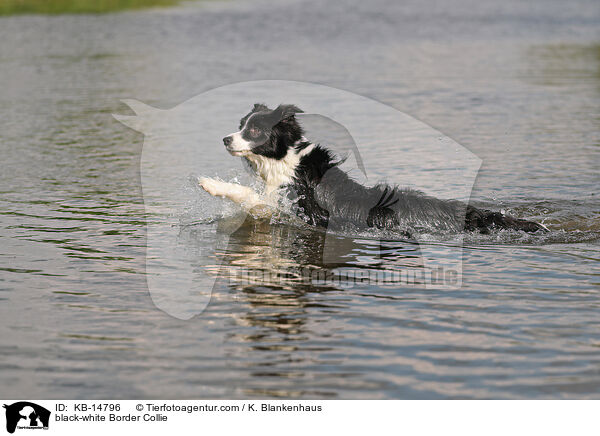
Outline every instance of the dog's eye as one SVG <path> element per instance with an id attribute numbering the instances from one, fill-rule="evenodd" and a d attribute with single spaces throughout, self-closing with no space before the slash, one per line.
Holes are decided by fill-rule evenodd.
<path id="1" fill-rule="evenodd" d="M 261 130 L 255 127 L 251 127 L 249 130 L 249 134 L 252 138 L 256 138 L 261 135 Z"/>

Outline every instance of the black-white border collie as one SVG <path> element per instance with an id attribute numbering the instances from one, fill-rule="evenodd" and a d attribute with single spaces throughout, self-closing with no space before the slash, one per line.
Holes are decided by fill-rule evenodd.
<path id="1" fill-rule="evenodd" d="M 494 229 L 513 229 L 527 232 L 548 231 L 545 227 L 537 223 L 516 218 L 497 212 L 479 209 L 456 200 L 440 200 L 415 190 L 381 184 L 371 187 L 366 187 L 356 182 L 338 167 L 339 163 L 329 150 L 306 139 L 295 115 L 304 111 L 293 105 L 281 105 L 273 110 L 262 104 L 255 104 L 251 112 L 241 119 L 239 131 L 223 138 L 224 145 L 231 155 L 242 157 L 265 183 L 264 193 L 259 193 L 249 187 L 209 178 L 201 178 L 199 182 L 201 187 L 212 195 L 228 198 L 250 210 L 259 206 L 276 207 L 281 192 L 287 192 L 295 202 L 298 216 L 311 225 L 326 227 L 333 222 L 350 223 L 358 227 L 375 227 L 381 229 L 393 229 L 407 234 L 416 229 L 489 232 Z"/>

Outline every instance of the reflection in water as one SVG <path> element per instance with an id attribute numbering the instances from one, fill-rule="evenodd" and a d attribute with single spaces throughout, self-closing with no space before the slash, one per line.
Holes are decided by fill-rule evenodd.
<path id="1" fill-rule="evenodd" d="M 287 290 L 318 291 L 351 287 L 355 281 L 367 280 L 371 277 L 368 273 L 380 271 L 400 271 L 404 269 L 422 268 L 422 262 L 417 243 L 375 239 L 371 240 L 341 235 L 331 235 L 322 230 L 305 226 L 298 227 L 287 224 L 273 224 L 264 220 L 257 220 L 250 217 L 230 237 L 227 249 L 217 254 L 224 263 L 218 275 L 229 278 L 234 289 L 258 286 L 270 287 Z"/>
<path id="2" fill-rule="evenodd" d="M 573 82 L 590 82 L 591 88 L 600 93 L 600 44 L 568 44 L 548 44 L 531 46 L 527 52 L 527 58 L 529 62 L 529 68 L 526 76 L 534 83 L 545 86 L 567 87 L 571 89 Z"/>
<path id="3" fill-rule="evenodd" d="M 320 229 L 271 223 L 249 217 L 230 237 L 228 246 L 216 254 L 222 265 L 213 267 L 213 273 L 219 277 L 219 283 L 228 286 L 238 299 L 246 302 L 246 309 L 236 317 L 236 324 L 251 332 L 230 334 L 229 341 L 243 343 L 248 349 L 247 354 L 252 355 L 251 376 L 260 378 L 261 386 L 246 388 L 247 395 L 263 395 L 287 397 L 311 396 L 322 397 L 336 397 L 336 391 L 304 386 L 310 373 L 306 369 L 316 365 L 337 366 L 344 360 L 335 356 L 338 347 L 328 342 L 343 338 L 339 326 L 319 322 L 315 325 L 315 311 L 331 319 L 346 316 L 351 307 L 352 296 L 343 295 L 357 286 L 370 286 L 366 272 L 422 267 L 418 245 L 410 242 L 370 240 L 339 236 L 329 238 L 333 245 L 327 248 L 336 254 L 335 258 L 323 258 L 327 235 Z M 270 385 L 276 386 L 278 378 L 295 379 L 299 385 L 294 389 L 270 389 Z M 357 376 L 355 372 L 339 369 L 334 375 L 343 379 Z M 318 345 L 308 339 L 316 336 L 327 340 Z M 392 284 L 390 290 L 394 294 L 398 292 L 397 284 Z M 379 298 L 387 299 L 385 292 L 380 288 Z"/>

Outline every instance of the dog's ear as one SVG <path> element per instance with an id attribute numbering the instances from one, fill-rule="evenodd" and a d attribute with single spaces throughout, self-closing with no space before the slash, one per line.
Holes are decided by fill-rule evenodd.
<path id="1" fill-rule="evenodd" d="M 245 116 L 240 120 L 240 124 L 239 126 L 240 130 L 242 129 L 246 122 L 249 117 L 256 112 L 269 111 L 271 110 L 264 104 L 260 103 L 255 103 L 251 111 Z"/>
<path id="2" fill-rule="evenodd" d="M 277 107 L 274 112 L 278 120 L 284 121 L 292 119 L 296 113 L 303 113 L 303 111 L 296 106 L 291 104 L 286 105 L 282 104 Z"/>
<path id="3" fill-rule="evenodd" d="M 268 111 L 269 109 L 265 104 L 259 103 L 255 103 L 253 108 L 252 110 L 253 114 L 255 112 L 264 111 Z"/>

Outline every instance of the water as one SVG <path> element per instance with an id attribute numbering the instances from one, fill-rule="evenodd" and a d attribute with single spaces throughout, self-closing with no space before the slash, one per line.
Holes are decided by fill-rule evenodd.
<path id="1" fill-rule="evenodd" d="M 600 128 L 600 10 L 596 2 L 459 2 L 451 4 L 381 1 L 369 2 L 319 3 L 310 1 L 189 3 L 176 8 L 95 16 L 28 16 L 0 18 L 0 219 L 1 397 L 56 398 L 246 398 L 597 398 L 600 391 L 600 323 L 598 319 L 600 280 Z M 226 275 L 241 265 L 269 269 L 320 268 L 321 234 L 284 223 L 249 222 L 240 228 L 216 256 L 229 267 L 212 269 L 219 278 L 207 311 L 189 321 L 176 320 L 155 308 L 148 292 L 145 273 L 146 221 L 139 171 L 142 136 L 114 120 L 110 113 L 128 113 L 119 99 L 135 98 L 166 109 L 216 86 L 256 79 L 283 79 L 320 83 L 375 98 L 442 131 L 484 160 L 472 194 L 475 202 L 543 221 L 553 232 L 544 237 L 502 233 L 487 237 L 467 236 L 462 288 L 455 290 L 366 285 L 307 285 L 296 278 L 243 285 Z M 384 247 L 360 235 L 346 235 L 348 268 L 376 270 L 414 265 L 419 260 L 410 241 L 388 240 Z M 387 158 L 393 151 L 374 148 L 366 153 L 379 163 L 370 173 L 375 180 L 410 170 Z M 211 225 L 199 223 L 181 233 L 191 249 L 202 249 Z M 238 161 L 224 155 L 214 171 L 230 175 L 241 171 Z M 219 201 L 201 197 L 208 207 L 197 218 L 216 217 Z"/>

